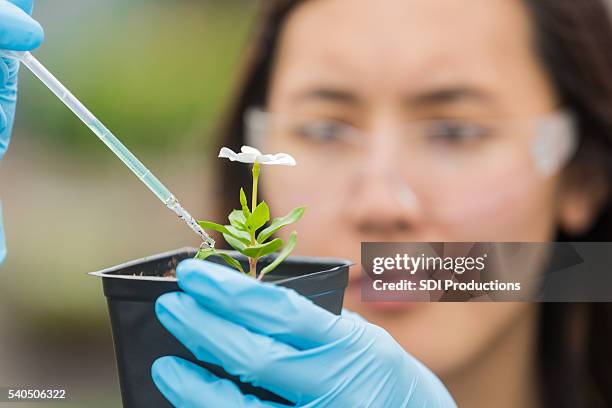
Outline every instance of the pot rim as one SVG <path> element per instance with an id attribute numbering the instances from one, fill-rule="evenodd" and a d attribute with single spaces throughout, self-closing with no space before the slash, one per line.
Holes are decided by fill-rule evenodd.
<path id="1" fill-rule="evenodd" d="M 178 282 L 177 277 L 142 276 L 144 275 L 127 275 L 113 274 L 113 272 L 147 262 L 154 261 L 184 252 L 197 252 L 197 248 L 185 246 L 177 249 L 151 255 L 97 271 L 86 273 L 89 275 L 103 278 L 133 280 L 138 281 Z M 305 260 L 314 261 L 312 260 L 323 261 L 330 263 L 337 263 L 337 266 L 327 269 L 309 274 L 307 276 L 316 276 L 323 273 L 328 273 L 343 267 L 349 267 L 357 264 L 353 261 L 341 258 L 325 257 L 309 257 L 296 255 L 288 258 L 296 261 Z M 288 277 L 288 278 L 276 280 L 274 284 L 286 282 L 295 279 L 295 277 Z M 236 251 L 226 250 L 219 249 L 218 252 L 227 253 L 236 253 Z"/>

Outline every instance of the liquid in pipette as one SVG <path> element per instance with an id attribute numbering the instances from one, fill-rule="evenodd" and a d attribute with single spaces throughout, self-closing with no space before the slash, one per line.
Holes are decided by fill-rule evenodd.
<path id="1" fill-rule="evenodd" d="M 204 242 L 203 245 L 207 246 L 210 248 L 214 248 L 215 242 L 200 226 L 197 222 L 181 205 L 175 197 L 172 197 L 170 201 L 166 204 L 168 208 L 175 212 L 193 231 L 201 237 Z"/>

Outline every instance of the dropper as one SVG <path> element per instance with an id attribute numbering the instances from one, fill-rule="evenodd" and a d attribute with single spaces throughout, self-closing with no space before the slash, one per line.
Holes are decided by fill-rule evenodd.
<path id="1" fill-rule="evenodd" d="M 109 148 L 166 206 L 180 217 L 204 241 L 203 246 L 214 248 L 215 242 L 200 226 L 196 221 L 181 205 L 177 199 L 144 165 L 137 157 L 133 155 L 125 145 L 99 120 L 51 73 L 29 52 L 0 50 L 0 55 L 9 58 L 17 59 L 37 77 L 82 121 L 88 126 L 99 139 L 106 144 Z"/>

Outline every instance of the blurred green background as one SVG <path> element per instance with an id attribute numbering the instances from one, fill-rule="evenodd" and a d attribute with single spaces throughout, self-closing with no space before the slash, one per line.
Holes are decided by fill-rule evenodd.
<path id="1" fill-rule="evenodd" d="M 0 183 L 10 257 L 2 269 L 0 292 L 0 386 L 37 386 L 66 388 L 73 398 L 62 406 L 87 407 L 121 406 L 109 325 L 100 281 L 84 273 L 173 248 L 198 244 L 195 236 L 170 213 L 52 94 L 27 71 L 22 69 L 18 110 L 12 145 L 2 165 Z M 38 0 L 34 14 L 46 30 L 46 43 L 35 55 L 149 166 L 198 218 L 211 216 L 215 201 L 210 192 L 210 142 L 231 91 L 256 9 L 256 2 L 247 0 L 101 0 Z"/>

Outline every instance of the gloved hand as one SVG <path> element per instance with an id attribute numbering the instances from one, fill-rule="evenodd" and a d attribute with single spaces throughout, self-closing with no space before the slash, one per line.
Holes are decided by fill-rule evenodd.
<path id="1" fill-rule="evenodd" d="M 42 43 L 44 35 L 41 26 L 27 14 L 32 12 L 33 0 L 0 0 L 0 49 L 23 51 L 28 51 L 36 48 Z M 0 57 L 0 160 L 2 159 L 8 147 L 11 132 L 14 119 L 17 90 L 17 80 L 18 62 Z M 6 256 L 5 242 L 0 207 L 0 265 Z"/>
<path id="2" fill-rule="evenodd" d="M 333 315 L 292 290 L 257 281 L 223 266 L 204 261 L 188 260 L 178 265 L 177 272 L 179 285 L 186 293 L 176 292 L 163 295 L 156 301 L 156 313 L 160 322 L 200 360 L 221 366 L 231 374 L 240 376 L 241 380 L 267 389 L 301 407 L 427 407 L 432 408 L 455 407 L 453 400 L 441 381 L 421 363 L 410 355 L 383 329 L 357 318 Z M 232 382 L 217 377 L 203 368 L 177 357 L 165 356 L 155 361 L 152 367 L 152 378 L 162 393 L 177 407 L 280 407 L 285 405 L 261 401 L 253 396 L 242 394 Z"/>

